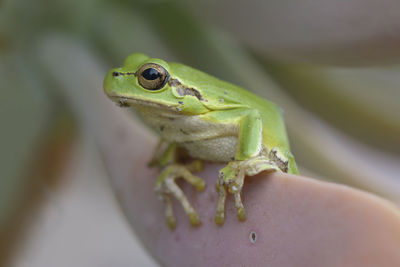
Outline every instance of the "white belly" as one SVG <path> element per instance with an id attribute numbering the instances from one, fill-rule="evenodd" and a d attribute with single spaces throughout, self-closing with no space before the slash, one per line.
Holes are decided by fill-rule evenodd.
<path id="1" fill-rule="evenodd" d="M 199 116 L 188 116 L 171 113 L 160 114 L 149 111 L 145 111 L 141 110 L 143 117 L 147 124 L 156 129 L 160 134 L 164 140 L 175 143 L 179 146 L 184 147 L 192 157 L 204 160 L 218 162 L 228 162 L 233 160 L 236 154 L 237 148 L 238 132 L 237 127 L 233 124 L 218 124 L 205 121 Z"/>
<path id="2" fill-rule="evenodd" d="M 222 137 L 206 140 L 202 140 L 195 142 L 187 142 L 179 145 L 184 147 L 189 153 L 192 157 L 204 160 L 216 162 L 228 162 L 233 160 L 236 154 L 237 148 L 237 137 L 231 136 Z"/>

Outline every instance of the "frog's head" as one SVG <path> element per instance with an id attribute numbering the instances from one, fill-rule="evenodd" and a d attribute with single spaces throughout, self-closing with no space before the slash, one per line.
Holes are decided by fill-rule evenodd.
<path id="1" fill-rule="evenodd" d="M 160 59 L 151 58 L 143 54 L 137 53 L 129 56 L 125 61 L 123 67 L 110 70 L 107 74 L 104 81 L 104 90 L 108 97 L 121 106 L 147 106 L 158 107 L 161 109 L 166 109 L 185 114 L 199 114 L 208 111 L 201 102 L 201 96 L 196 96 L 196 90 L 190 91 L 190 88 L 185 88 L 174 76 L 167 62 Z"/>

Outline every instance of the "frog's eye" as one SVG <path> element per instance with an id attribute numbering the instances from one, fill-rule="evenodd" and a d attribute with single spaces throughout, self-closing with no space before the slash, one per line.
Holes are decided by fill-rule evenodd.
<path id="1" fill-rule="evenodd" d="M 137 70 L 138 81 L 140 85 L 146 89 L 151 90 L 158 90 L 164 87 L 169 78 L 169 75 L 167 71 L 161 66 L 157 64 L 152 63 L 149 63 L 142 65 L 138 71 Z"/>

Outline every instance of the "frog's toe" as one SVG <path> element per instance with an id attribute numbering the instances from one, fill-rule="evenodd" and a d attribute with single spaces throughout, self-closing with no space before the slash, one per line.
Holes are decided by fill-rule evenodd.
<path id="1" fill-rule="evenodd" d="M 190 221 L 190 222 L 192 226 L 196 226 L 200 225 L 200 219 L 199 215 L 195 212 L 188 214 Z"/>
<path id="2" fill-rule="evenodd" d="M 242 209 L 238 209 L 237 212 L 237 217 L 239 221 L 244 222 L 246 219 L 246 213 L 244 208 L 240 208 Z"/>
<path id="3" fill-rule="evenodd" d="M 185 165 L 186 168 L 191 172 L 199 172 L 203 170 L 204 169 L 204 165 L 202 160 L 195 160 L 190 163 Z"/>
<path id="4" fill-rule="evenodd" d="M 175 229 L 176 225 L 176 220 L 173 212 L 172 203 L 171 197 L 168 195 L 166 195 L 162 198 L 165 200 L 166 206 L 165 212 L 167 224 L 170 229 L 173 230 Z"/>
<path id="5" fill-rule="evenodd" d="M 220 178 L 217 181 L 216 185 L 216 189 L 219 195 L 217 207 L 215 218 L 215 223 L 220 226 L 224 224 L 225 218 L 225 204 L 227 192 L 223 182 Z"/>
<path id="6" fill-rule="evenodd" d="M 242 202 L 240 193 L 242 192 L 240 191 L 235 193 L 234 192 L 235 202 L 235 206 L 237 213 L 237 217 L 239 221 L 245 221 L 246 219 L 246 214 L 245 209 Z"/>
<path id="7" fill-rule="evenodd" d="M 196 189 L 199 192 L 205 191 L 204 190 L 206 186 L 205 182 L 202 178 L 195 176 L 193 176 L 192 179 L 193 179 L 193 183 L 191 183 Z"/>
<path id="8" fill-rule="evenodd" d="M 186 165 L 184 166 L 180 165 L 176 165 L 176 175 L 177 177 L 181 177 L 196 188 L 196 190 L 200 192 L 204 190 L 206 185 L 204 180 L 201 178 L 192 174 L 194 168 L 197 168 L 194 170 L 200 170 L 196 167 L 193 167 L 193 163 L 189 164 L 191 165 Z M 202 167 L 202 163 L 197 163 L 202 161 L 194 161 L 195 166 L 196 165 L 201 164 Z"/>
<path id="9" fill-rule="evenodd" d="M 222 213 L 221 211 L 217 211 L 216 215 L 214 219 L 215 223 L 220 226 L 222 226 L 224 224 L 225 218 L 225 214 L 222 210 Z"/>
<path id="10" fill-rule="evenodd" d="M 155 190 L 160 196 L 166 204 L 166 218 L 168 226 L 173 230 L 176 225 L 176 221 L 174 216 L 171 197 L 175 197 L 181 204 L 185 212 L 189 218 L 191 225 L 196 226 L 200 224 L 200 220 L 199 216 L 188 200 L 183 192 L 175 182 L 176 179 L 182 177 L 191 184 L 199 191 L 204 190 L 205 186 L 204 180 L 199 177 L 195 176 L 183 165 L 178 164 L 174 164 L 165 168 L 160 175 L 156 183 Z"/>

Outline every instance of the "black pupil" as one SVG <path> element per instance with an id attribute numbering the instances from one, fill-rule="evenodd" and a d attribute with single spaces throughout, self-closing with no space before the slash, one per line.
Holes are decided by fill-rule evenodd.
<path id="1" fill-rule="evenodd" d="M 147 80 L 155 80 L 161 77 L 161 73 L 156 70 L 157 69 L 151 68 L 147 68 L 149 69 L 145 69 L 142 73 L 142 76 Z"/>

